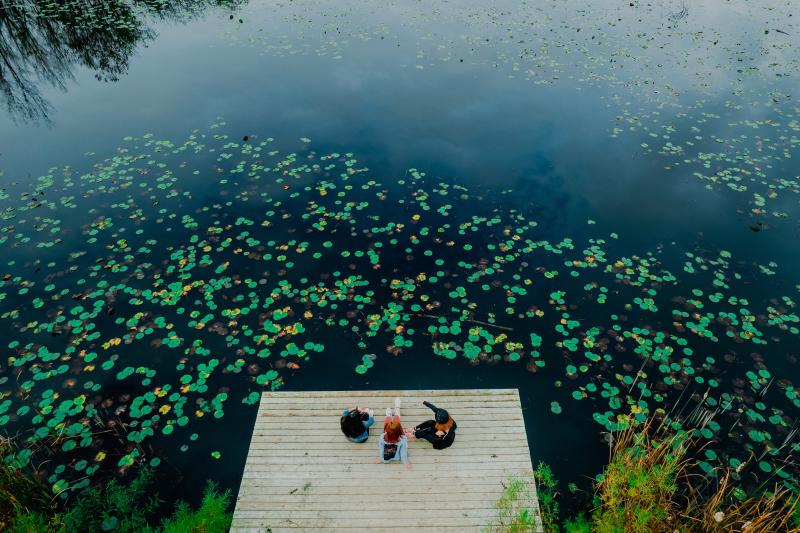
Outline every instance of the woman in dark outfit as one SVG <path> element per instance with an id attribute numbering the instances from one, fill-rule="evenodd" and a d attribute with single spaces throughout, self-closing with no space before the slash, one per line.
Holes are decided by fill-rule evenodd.
<path id="1" fill-rule="evenodd" d="M 408 433 L 419 439 L 424 439 L 431 443 L 434 449 L 444 449 L 450 447 L 454 442 L 457 425 L 446 410 L 438 408 L 427 401 L 422 403 L 434 412 L 434 419 L 426 421 L 419 425 Z"/>
<path id="2" fill-rule="evenodd" d="M 374 421 L 372 413 L 369 409 L 362 409 L 357 407 L 350 410 L 344 410 L 341 419 L 341 428 L 343 433 L 348 440 L 355 443 L 363 443 L 369 438 L 369 427 L 373 425 Z"/>

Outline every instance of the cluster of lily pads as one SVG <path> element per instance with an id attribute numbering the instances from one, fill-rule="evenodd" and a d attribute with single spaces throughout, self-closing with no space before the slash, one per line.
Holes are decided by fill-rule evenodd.
<path id="1" fill-rule="evenodd" d="M 236 405 L 257 403 L 260 390 L 281 388 L 290 370 L 299 371 L 314 357 L 335 357 L 365 375 L 385 357 L 440 357 L 478 364 L 506 362 L 534 372 L 542 387 L 567 390 L 575 402 L 590 403 L 599 430 L 612 431 L 655 415 L 675 429 L 691 431 L 708 440 L 703 468 L 713 477 L 721 466 L 733 466 L 740 478 L 776 479 L 796 489 L 797 416 L 800 392 L 789 378 L 799 338 L 798 290 L 771 282 L 780 265 L 742 263 L 725 250 L 681 249 L 676 244 L 630 253 L 617 233 L 576 238 L 540 229 L 535 213 L 508 207 L 501 198 L 411 169 L 400 177 L 378 177 L 359 164 L 354 154 L 325 151 L 305 137 L 288 150 L 276 139 L 233 134 L 221 119 L 205 131 L 195 130 L 184 141 L 160 140 L 151 134 L 126 138 L 116 154 L 85 169 L 53 168 L 23 191 L 21 185 L 0 195 L 0 331 L 4 340 L 0 372 L 0 428 L 16 433 L 22 449 L 8 460 L 24 466 L 39 442 L 59 448 L 49 481 L 61 496 L 84 487 L 101 467 L 127 468 L 146 457 L 145 448 L 154 438 L 173 439 L 184 450 Z M 335 354 L 321 339 L 336 332 Z M 571 408 L 554 399 L 551 409 L 556 415 Z M 109 431 L 121 442 L 109 448 Z"/>

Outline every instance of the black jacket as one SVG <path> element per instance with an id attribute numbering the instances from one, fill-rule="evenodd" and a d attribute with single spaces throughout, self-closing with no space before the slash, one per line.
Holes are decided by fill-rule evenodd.
<path id="1" fill-rule="evenodd" d="M 435 422 L 434 420 L 428 420 L 415 427 L 415 435 L 417 438 L 426 440 L 431 443 L 434 449 L 444 449 L 449 447 L 453 444 L 456 434 L 457 424 L 453 420 L 453 425 L 445 435 L 440 437 L 436 435 Z"/>

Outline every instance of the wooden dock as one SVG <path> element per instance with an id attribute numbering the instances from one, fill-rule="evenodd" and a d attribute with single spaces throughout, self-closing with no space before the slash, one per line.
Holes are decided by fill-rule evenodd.
<path id="1" fill-rule="evenodd" d="M 410 528 L 432 531 L 484 531 L 493 524 L 497 514 L 495 505 L 509 477 L 531 472 L 532 467 L 518 391 L 514 389 L 471 390 L 290 392 L 263 392 L 234 513 L 231 532 L 328 531 L 383 531 Z M 409 470 L 399 463 L 375 464 L 386 407 L 393 406 L 396 396 L 402 399 L 401 418 L 405 429 L 431 418 L 433 413 L 421 404 L 424 399 L 449 411 L 458 424 L 455 444 L 447 450 L 435 450 L 424 440 L 409 441 Z M 376 417 L 369 440 L 362 444 L 349 443 L 341 434 L 339 420 L 343 410 L 357 406 L 373 408 Z"/>

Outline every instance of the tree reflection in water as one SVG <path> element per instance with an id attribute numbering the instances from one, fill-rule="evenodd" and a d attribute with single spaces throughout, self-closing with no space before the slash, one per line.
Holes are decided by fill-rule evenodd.
<path id="1" fill-rule="evenodd" d="M 40 91 L 40 84 L 45 84 L 65 91 L 76 67 L 86 67 L 93 70 L 97 79 L 103 81 L 115 81 L 127 72 L 130 60 L 138 45 L 153 39 L 156 34 L 151 25 L 158 21 L 186 22 L 200 15 L 209 8 L 216 7 L 236 8 L 248 0 L 69 0 L 59 3 L 40 0 L 0 0 L 0 94 L 11 117 L 15 120 L 48 122 L 50 104 Z"/>

